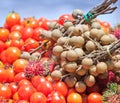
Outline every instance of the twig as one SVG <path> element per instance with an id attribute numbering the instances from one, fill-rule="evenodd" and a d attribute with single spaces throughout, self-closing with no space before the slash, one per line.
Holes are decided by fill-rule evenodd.
<path id="1" fill-rule="evenodd" d="M 110 53 L 111 54 L 116 50 L 119 48 L 120 48 L 120 39 L 116 41 L 109 45 L 108 44 L 109 50 L 108 52 L 106 48 L 105 48 L 101 50 L 95 50 L 92 52 L 86 55 L 79 58 L 79 60 L 81 60 L 86 57 L 94 59 L 93 60 L 95 64 L 97 61 L 104 60 L 109 57 L 110 57 Z"/>
<path id="2" fill-rule="evenodd" d="M 113 7 L 111 7 L 111 5 L 116 3 L 118 0 L 105 0 L 104 2 L 95 7 L 91 10 L 85 15 L 82 17 L 83 18 L 79 20 L 80 25 L 81 24 L 85 23 L 89 23 L 91 20 L 95 18 L 99 15 L 105 14 L 109 14 L 113 12 L 117 9 L 117 6 Z"/>
<path id="3" fill-rule="evenodd" d="M 46 44 L 50 41 L 45 41 L 47 42 L 44 42 L 39 46 L 31 51 L 30 54 L 31 54 L 39 50 L 45 45 L 48 45 Z"/>

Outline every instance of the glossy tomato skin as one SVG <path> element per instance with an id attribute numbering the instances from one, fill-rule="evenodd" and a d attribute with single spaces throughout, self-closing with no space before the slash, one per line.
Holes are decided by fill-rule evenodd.
<path id="1" fill-rule="evenodd" d="M 1 39 L 0 41 L 0 54 L 4 49 L 5 51 L 5 44 Z"/>
<path id="2" fill-rule="evenodd" d="M 4 68 L 0 68 L 0 83 L 2 83 L 6 82 L 8 78 L 7 79 L 8 76 Z"/>
<path id="3" fill-rule="evenodd" d="M 43 37 L 41 36 L 42 30 L 45 30 L 43 28 L 39 27 L 38 27 L 35 29 L 34 30 L 32 37 L 34 39 L 38 41 L 43 41 Z"/>
<path id="4" fill-rule="evenodd" d="M 0 98 L 1 96 L 4 97 L 6 99 L 10 99 L 10 98 L 12 94 L 10 87 L 6 85 L 2 84 L 0 84 Z"/>
<path id="5" fill-rule="evenodd" d="M 97 92 L 92 92 L 94 93 L 90 93 L 88 96 L 88 103 L 103 103 L 102 99 L 102 95 Z"/>
<path id="6" fill-rule="evenodd" d="M 18 88 L 18 84 L 15 82 L 11 82 L 11 84 L 10 82 L 8 86 L 10 87 L 12 94 L 12 95 L 17 92 Z"/>
<path id="7" fill-rule="evenodd" d="M 19 24 L 20 25 L 16 25 L 12 26 L 11 31 L 10 29 L 11 32 L 16 31 L 20 32 L 21 33 L 22 33 L 24 26 Z"/>
<path id="8" fill-rule="evenodd" d="M 31 85 L 32 87 L 32 84 L 29 80 L 25 79 L 21 79 L 23 80 L 20 80 L 18 84 L 18 88 L 19 88 L 24 85 L 29 85 L 30 86 Z"/>
<path id="9" fill-rule="evenodd" d="M 13 68 L 15 73 L 25 72 L 23 71 L 26 69 L 24 69 L 28 63 L 29 62 L 25 59 L 18 59 L 14 61 L 13 64 Z"/>
<path id="10" fill-rule="evenodd" d="M 32 94 L 30 98 L 30 103 L 47 103 L 47 98 L 43 93 L 39 92 L 36 92 Z"/>
<path id="11" fill-rule="evenodd" d="M 47 98 L 47 103 L 67 103 L 64 96 L 59 92 L 55 91 L 54 91 L 50 93 Z"/>
<path id="12" fill-rule="evenodd" d="M 10 12 L 7 16 L 6 19 L 5 23 L 6 21 L 7 26 L 11 28 L 13 26 L 17 24 L 20 24 L 21 19 L 20 15 L 16 12 L 12 11 L 14 12 Z"/>
<path id="13" fill-rule="evenodd" d="M 38 76 L 33 76 L 31 79 L 32 85 L 35 86 L 33 87 L 37 89 L 37 86 L 41 83 L 46 82 L 46 78 L 44 76 L 40 76 L 36 75 Z"/>
<path id="14" fill-rule="evenodd" d="M 30 96 L 35 92 L 36 92 L 35 88 L 33 86 L 29 85 L 22 85 L 18 90 L 18 95 L 20 99 L 21 100 L 25 100 L 29 101 L 30 100 Z"/>
<path id="15" fill-rule="evenodd" d="M 82 103 L 82 98 L 80 94 L 76 92 L 74 93 L 72 93 L 67 96 L 67 103 Z"/>
<path id="16" fill-rule="evenodd" d="M 62 81 L 58 81 L 57 83 L 56 81 L 53 85 L 54 90 L 59 92 L 64 96 L 66 97 L 68 93 L 68 89 L 67 85 L 63 82 Z"/>
<path id="17" fill-rule="evenodd" d="M 20 57 L 21 51 L 19 48 L 12 46 L 14 47 L 10 47 L 6 49 L 6 57 L 8 58 L 6 58 L 8 63 L 12 63 Z"/>
<path id="18" fill-rule="evenodd" d="M 25 100 L 18 100 L 17 103 L 29 103 L 29 101 Z"/>
<path id="19" fill-rule="evenodd" d="M 11 40 L 19 40 L 22 36 L 22 34 L 18 31 L 14 31 L 10 33 L 8 38 Z"/>
<path id="20" fill-rule="evenodd" d="M 25 27 L 30 27 L 34 29 L 38 27 L 39 25 L 38 21 L 33 17 L 29 17 L 25 18 L 22 22 L 22 25 Z"/>
<path id="21" fill-rule="evenodd" d="M 24 41 L 21 39 L 17 39 L 19 40 L 11 40 L 10 46 L 13 46 L 19 48 L 21 50 L 22 50 L 24 45 Z"/>
<path id="22" fill-rule="evenodd" d="M 52 83 L 46 80 L 45 82 L 38 83 L 40 84 L 37 86 L 37 91 L 41 92 L 45 95 L 48 96 L 53 90 L 53 88 Z"/>
<path id="23" fill-rule="evenodd" d="M 66 20 L 73 20 L 73 18 L 71 14 L 64 14 L 60 16 L 58 20 L 58 23 L 62 25 L 63 25 Z"/>
<path id="24" fill-rule="evenodd" d="M 14 78 L 14 82 L 18 83 L 19 81 L 23 79 L 27 79 L 24 72 L 19 72 L 21 73 L 17 73 Z"/>
<path id="25" fill-rule="evenodd" d="M 42 17 L 38 19 L 39 27 L 40 27 L 46 30 L 49 30 L 49 25 L 48 27 L 49 21 L 47 18 L 43 17 Z"/>
<path id="26" fill-rule="evenodd" d="M 5 64 L 7 64 L 7 59 L 6 54 L 6 50 L 3 50 L 0 54 L 0 60 Z"/>
<path id="27" fill-rule="evenodd" d="M 27 51 L 31 51 L 33 49 L 37 48 L 39 45 L 38 41 L 36 41 L 36 40 L 32 38 L 29 38 L 25 40 L 24 45 L 24 50 Z"/>
<path id="28" fill-rule="evenodd" d="M 0 28 L 0 40 L 2 40 L 4 42 L 7 40 L 10 33 L 8 29 L 4 28 Z"/>
<path id="29" fill-rule="evenodd" d="M 22 32 L 22 38 L 25 42 L 25 40 L 32 37 L 33 36 L 33 32 L 34 32 L 33 28 L 29 27 L 24 27 L 23 31 Z"/>
<path id="30" fill-rule="evenodd" d="M 15 74 L 13 68 L 11 67 L 7 67 L 6 69 L 5 67 L 5 71 L 7 75 L 7 81 L 8 83 L 13 82 Z"/>

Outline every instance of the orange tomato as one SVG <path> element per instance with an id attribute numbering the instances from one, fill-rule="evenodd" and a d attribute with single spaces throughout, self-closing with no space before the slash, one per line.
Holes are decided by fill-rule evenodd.
<path id="1" fill-rule="evenodd" d="M 0 84 L 0 98 L 1 96 L 4 97 L 6 99 L 10 99 L 10 98 L 12 94 L 10 87 L 6 85 L 2 84 Z"/>
<path id="2" fill-rule="evenodd" d="M 47 98 L 43 93 L 39 92 L 36 92 L 32 94 L 30 98 L 30 103 L 46 103 L 47 102 Z"/>
<path id="3" fill-rule="evenodd" d="M 67 103 L 82 103 L 82 97 L 79 93 L 75 92 L 77 93 L 72 93 L 67 96 Z"/>
<path id="4" fill-rule="evenodd" d="M 14 46 L 20 49 L 21 50 L 22 50 L 24 45 L 24 41 L 21 39 L 17 39 L 19 40 L 11 40 L 10 46 Z"/>
<path id="5" fill-rule="evenodd" d="M 26 66 L 28 62 L 27 60 L 23 59 L 18 59 L 14 61 L 13 64 L 13 68 L 15 73 L 19 73 L 24 71 L 24 69 Z"/>
<path id="6" fill-rule="evenodd" d="M 21 50 L 16 47 L 8 47 L 6 50 L 6 55 L 7 59 L 6 57 L 8 63 L 12 63 L 20 57 L 21 51 Z"/>
<path id="7" fill-rule="evenodd" d="M 12 95 L 14 96 L 12 97 L 14 101 L 20 100 L 19 99 L 18 92 L 16 92 Z"/>
<path id="8" fill-rule="evenodd" d="M 76 92 L 75 88 L 69 88 L 68 90 L 68 94 L 66 95 L 72 94 L 70 93 L 75 93 Z"/>
<path id="9" fill-rule="evenodd" d="M 103 103 L 102 99 L 102 95 L 101 94 L 97 92 L 92 92 L 94 93 L 90 93 L 88 96 L 88 103 Z"/>
<path id="10" fill-rule="evenodd" d="M 20 24 L 21 19 L 20 15 L 16 12 L 13 11 L 9 13 L 6 18 L 6 21 L 5 21 L 8 27 L 11 27 L 17 24 Z"/>
<path id="11" fill-rule="evenodd" d="M 29 38 L 25 40 L 24 45 L 24 49 L 27 51 L 31 51 L 33 49 L 37 48 L 39 45 L 38 41 L 34 40 L 36 39 Z"/>
<path id="12" fill-rule="evenodd" d="M 12 82 L 14 80 L 14 76 L 15 76 L 13 68 L 9 67 L 7 68 L 5 68 L 5 72 L 7 73 L 7 78 L 8 76 L 7 81 L 8 82 Z"/>
<path id="13" fill-rule="evenodd" d="M 20 32 L 21 33 L 22 33 L 24 26 L 22 25 L 14 25 L 13 27 L 12 25 L 11 32 L 16 31 Z"/>
<path id="14" fill-rule="evenodd" d="M 39 26 L 39 24 L 37 20 L 33 17 L 28 17 L 26 18 L 22 21 L 22 25 L 26 27 L 30 27 L 34 29 Z"/>
<path id="15" fill-rule="evenodd" d="M 0 68 L 3 68 L 4 66 L 3 62 L 1 60 L 0 62 Z"/>
<path id="16" fill-rule="evenodd" d="M 10 33 L 8 29 L 4 28 L 0 28 L 0 41 L 1 39 L 4 43 L 8 38 L 9 34 Z"/>
<path id="17" fill-rule="evenodd" d="M 6 42 L 5 40 L 5 47 L 6 49 L 11 46 L 11 40 L 7 40 Z"/>
<path id="18" fill-rule="evenodd" d="M 18 31 L 12 31 L 9 35 L 8 39 L 9 38 L 11 40 L 17 40 L 21 38 L 22 36 L 20 32 Z"/>

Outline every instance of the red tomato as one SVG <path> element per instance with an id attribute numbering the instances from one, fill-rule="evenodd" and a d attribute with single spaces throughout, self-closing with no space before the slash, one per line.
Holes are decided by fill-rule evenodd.
<path id="1" fill-rule="evenodd" d="M 10 87 L 12 94 L 12 95 L 17 92 L 18 88 L 18 86 L 16 82 L 11 82 L 11 84 L 10 82 L 8 86 Z"/>
<path id="2" fill-rule="evenodd" d="M 25 79 L 21 79 L 23 80 L 20 80 L 18 84 L 18 88 L 19 88 L 24 85 L 31 85 L 32 87 L 32 84 L 29 80 Z"/>
<path id="3" fill-rule="evenodd" d="M 24 26 L 22 25 L 14 25 L 13 27 L 12 25 L 11 32 L 16 31 L 20 32 L 21 33 L 22 33 Z"/>
<path id="4" fill-rule="evenodd" d="M 24 41 L 21 39 L 17 39 L 19 40 L 11 40 L 10 46 L 13 46 L 19 48 L 21 50 L 22 50 L 24 45 Z"/>
<path id="5" fill-rule="evenodd" d="M 39 92 L 36 92 L 32 94 L 30 98 L 30 103 L 47 103 L 47 98 L 43 93 Z"/>
<path id="6" fill-rule="evenodd" d="M 0 42 L 0 54 L 5 48 L 5 44 L 1 39 Z"/>
<path id="7" fill-rule="evenodd" d="M 36 39 L 29 38 L 25 40 L 24 45 L 24 49 L 27 51 L 31 51 L 33 49 L 37 48 L 39 45 L 38 41 L 34 40 Z"/>
<path id="8" fill-rule="evenodd" d="M 38 76 L 33 76 L 31 79 L 31 81 L 34 87 L 37 89 L 37 86 L 41 83 L 45 82 L 46 80 L 47 79 L 43 76 L 36 75 Z"/>
<path id="9" fill-rule="evenodd" d="M 60 16 L 58 20 L 58 23 L 62 25 L 63 25 L 66 20 L 73 20 L 73 18 L 71 14 L 64 14 Z"/>
<path id="10" fill-rule="evenodd" d="M 14 82 L 17 82 L 17 84 L 20 80 L 25 79 L 26 79 L 26 77 L 24 72 L 19 72 L 21 73 L 17 73 L 14 78 Z"/>
<path id="11" fill-rule="evenodd" d="M 34 86 L 28 85 L 22 85 L 18 90 L 18 95 L 21 101 L 22 100 L 28 100 L 29 101 L 31 95 L 35 92 L 35 88 L 32 87 Z"/>
<path id="12" fill-rule="evenodd" d="M 66 103 L 65 97 L 60 93 L 56 91 L 54 91 L 50 93 L 47 98 L 47 103 Z"/>
<path id="13" fill-rule="evenodd" d="M 15 73 L 25 72 L 24 71 L 24 70 L 26 66 L 28 63 L 28 61 L 24 59 L 18 59 L 14 61 L 13 64 L 13 68 Z"/>
<path id="14" fill-rule="evenodd" d="M 42 35 L 41 37 L 42 30 L 45 30 L 43 28 L 39 27 L 38 27 L 35 29 L 34 30 L 32 37 L 34 39 L 38 41 L 42 41 L 43 39 Z"/>
<path id="15" fill-rule="evenodd" d="M 6 49 L 11 46 L 11 41 L 13 40 L 8 40 L 6 41 L 5 42 L 5 47 Z"/>
<path id="16" fill-rule="evenodd" d="M 14 12 L 10 12 L 7 16 L 6 19 L 6 23 L 8 27 L 12 27 L 13 25 L 20 24 L 21 19 L 20 15 L 16 12 L 12 11 Z"/>
<path id="17" fill-rule="evenodd" d="M 15 92 L 12 97 L 13 101 L 19 102 L 18 101 L 19 99 L 18 92 Z"/>
<path id="18" fill-rule="evenodd" d="M 14 76 L 15 76 L 13 68 L 9 67 L 8 67 L 4 69 L 6 70 L 5 71 L 7 75 L 7 82 L 9 82 L 9 83 L 13 81 L 14 80 Z"/>
<path id="19" fill-rule="evenodd" d="M 53 87 L 51 82 L 47 81 L 39 83 L 38 87 L 37 85 L 37 90 L 38 92 L 42 92 L 43 94 L 47 96 L 53 91 Z"/>
<path id="20" fill-rule="evenodd" d="M 48 27 L 49 21 L 47 18 L 43 17 L 42 17 L 40 18 L 39 18 L 38 22 L 40 27 L 46 29 L 44 30 L 49 30 L 49 25 Z"/>
<path id="21" fill-rule="evenodd" d="M 10 33 L 8 38 L 12 40 L 18 40 L 22 37 L 21 33 L 17 31 L 14 31 Z"/>
<path id="22" fill-rule="evenodd" d="M 90 93 L 88 96 L 88 103 L 103 103 L 102 99 L 102 95 L 96 92 L 92 92 L 94 93 Z"/>
<path id="23" fill-rule="evenodd" d="M 80 94 L 76 92 L 77 93 L 72 93 L 67 96 L 67 103 L 82 103 L 82 98 Z"/>
<path id="24" fill-rule="evenodd" d="M 38 21 L 33 17 L 28 17 L 26 18 L 22 21 L 22 25 L 26 27 L 30 27 L 34 29 L 39 26 Z"/>
<path id="25" fill-rule="evenodd" d="M 33 36 L 33 32 L 34 32 L 33 28 L 29 27 L 25 27 L 23 30 L 22 34 L 22 38 L 25 42 L 25 40 L 32 37 Z"/>
<path id="26" fill-rule="evenodd" d="M 0 40 L 2 40 L 4 42 L 7 40 L 10 33 L 8 29 L 4 28 L 0 28 Z"/>
<path id="27" fill-rule="evenodd" d="M 7 59 L 6 57 L 8 63 L 12 63 L 20 57 L 21 51 L 21 50 L 16 47 L 10 47 L 6 49 L 6 55 Z"/>
<path id="28" fill-rule="evenodd" d="M 0 83 L 2 83 L 3 81 L 3 83 L 7 81 L 8 77 L 7 79 L 8 76 L 4 68 L 0 68 Z"/>
<path id="29" fill-rule="evenodd" d="M 29 103 L 29 101 L 25 100 L 18 100 L 17 103 Z"/>
<path id="30" fill-rule="evenodd" d="M 0 59 L 5 65 L 7 63 L 6 50 L 3 50 L 0 54 Z"/>
<path id="31" fill-rule="evenodd" d="M 61 81 L 57 81 L 59 82 L 56 82 L 53 84 L 54 90 L 60 92 L 63 96 L 67 96 L 68 92 L 68 88 L 67 85 L 63 82 Z"/>
<path id="32" fill-rule="evenodd" d="M 12 94 L 10 87 L 6 85 L 2 84 L 0 84 L 0 98 L 1 96 L 4 97 L 6 99 L 10 99 L 10 98 Z"/>

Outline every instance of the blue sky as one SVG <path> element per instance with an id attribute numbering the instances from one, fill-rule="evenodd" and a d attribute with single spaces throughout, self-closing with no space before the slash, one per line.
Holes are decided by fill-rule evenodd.
<path id="1" fill-rule="evenodd" d="M 84 11 L 84 13 L 86 13 L 90 10 L 96 5 L 100 4 L 103 0 L 0 0 L 0 26 L 3 26 L 6 17 L 8 13 L 14 10 L 15 11 L 19 13 L 22 19 L 27 17 L 31 17 L 33 16 L 37 18 L 37 19 L 41 17 L 45 17 L 51 20 L 56 19 L 58 19 L 60 15 L 67 13 L 72 13 L 73 10 L 77 8 L 78 9 L 80 9 Z M 99 18 L 101 20 L 110 22 L 112 26 L 117 25 L 115 24 L 120 23 L 120 0 L 118 0 L 118 1 L 115 5 L 119 6 L 118 7 L 118 8 L 114 13 L 110 14 L 102 15 L 96 18 Z"/>

